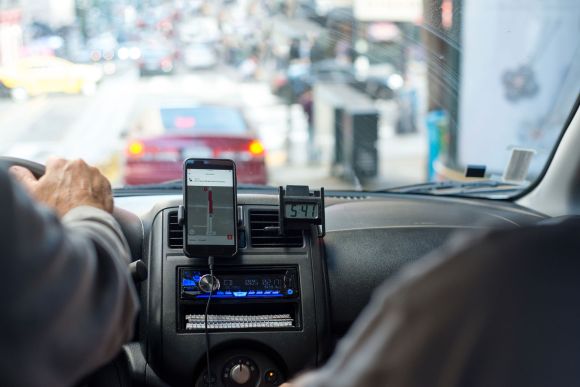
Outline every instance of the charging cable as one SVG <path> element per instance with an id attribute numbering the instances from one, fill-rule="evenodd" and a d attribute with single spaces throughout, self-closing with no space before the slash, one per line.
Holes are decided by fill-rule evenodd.
<path id="1" fill-rule="evenodd" d="M 205 332 L 206 356 L 206 361 L 208 380 L 208 387 L 212 387 L 212 378 L 210 364 L 210 342 L 208 324 L 208 316 L 209 308 L 211 300 L 212 293 L 214 289 L 214 282 L 215 278 L 213 274 L 214 259 L 213 255 L 208 258 L 208 263 L 210 274 L 210 278 L 211 280 L 210 285 L 210 289 L 207 300 L 206 304 L 204 320 Z"/>

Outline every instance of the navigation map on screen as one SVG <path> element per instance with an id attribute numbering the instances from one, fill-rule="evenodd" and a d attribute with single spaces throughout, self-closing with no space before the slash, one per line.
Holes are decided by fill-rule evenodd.
<path id="1" fill-rule="evenodd" d="M 233 170 L 201 169 L 187 169 L 187 244 L 194 245 L 235 245 L 234 232 L 233 183 Z"/>

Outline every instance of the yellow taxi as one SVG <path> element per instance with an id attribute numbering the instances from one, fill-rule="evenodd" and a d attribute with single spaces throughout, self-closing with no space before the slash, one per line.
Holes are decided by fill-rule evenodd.
<path id="1" fill-rule="evenodd" d="M 44 56 L 24 58 L 10 65 L 0 68 L 0 84 L 8 89 L 13 99 L 22 100 L 29 97 L 52 93 L 82 94 L 89 95 L 95 92 L 98 83 L 103 77 L 102 70 L 90 65 L 76 64 L 58 57 Z"/>

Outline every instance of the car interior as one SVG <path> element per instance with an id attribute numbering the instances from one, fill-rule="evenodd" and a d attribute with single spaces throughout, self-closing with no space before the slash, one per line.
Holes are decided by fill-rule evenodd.
<path id="1" fill-rule="evenodd" d="M 516 197 L 502 200 L 451 196 L 380 192 L 324 191 L 325 236 L 317 225 L 280 235 L 270 229 L 279 227 L 280 196 L 274 188 L 237 188 L 239 251 L 233 258 L 215 259 L 215 277 L 226 280 L 253 279 L 275 281 L 274 290 L 287 293 L 282 297 L 248 298 L 243 297 L 217 298 L 212 302 L 210 314 L 229 316 L 232 322 L 211 329 L 211 375 L 216 386 L 259 385 L 278 385 L 300 372 L 323 364 L 368 302 L 374 289 L 394 276 L 402 268 L 441 246 L 453 234 L 460 232 L 470 234 L 494 227 L 515 227 L 534 224 L 551 218 L 578 215 L 580 210 L 580 153 L 576 150 L 580 140 L 580 116 L 577 102 L 547 166 L 538 182 Z M 119 222 L 130 245 L 133 262 L 131 270 L 140 295 L 141 307 L 133 342 L 126 344 L 115 361 L 87 379 L 89 385 L 116 386 L 202 386 L 207 384 L 205 335 L 202 322 L 191 323 L 191 315 L 203 315 L 204 301 L 188 296 L 187 279 L 208 273 L 207 258 L 189 258 L 183 254 L 183 231 L 178 222 L 178 210 L 183 201 L 181 189 L 153 189 L 133 193 L 125 191 L 115 196 L 115 217 Z M 44 166 L 25 160 L 3 157 L 3 164 L 25 166 L 38 176 L 42 175 Z M 283 319 L 269 324 L 257 324 L 268 316 Z"/>
<path id="2" fill-rule="evenodd" d="M 132 338 L 113 359 L 78 382 L 78 387 L 262 387 L 282 385 L 304 372 L 324 366 L 370 301 L 375 290 L 459 235 L 465 239 L 494 229 L 511 229 L 580 216 L 580 71 L 577 35 L 580 7 L 569 0 L 508 6 L 503 1 L 429 0 L 418 1 L 308 0 L 164 0 L 82 1 L 0 1 L 0 167 L 21 166 L 42 178 L 48 156 L 81 159 L 98 168 L 113 186 L 114 213 L 131 250 L 129 270 L 141 303 Z M 237 163 L 232 170 L 233 204 L 229 210 L 232 231 L 217 233 L 238 249 L 234 254 L 197 254 L 187 247 L 200 236 L 188 224 L 189 199 L 203 196 L 206 240 L 216 239 L 215 200 L 223 201 L 223 190 L 191 183 L 187 159 Z M 20 64 L 28 55 L 44 67 L 53 62 L 58 70 L 34 72 Z M 134 120 L 138 105 L 147 113 Z"/>

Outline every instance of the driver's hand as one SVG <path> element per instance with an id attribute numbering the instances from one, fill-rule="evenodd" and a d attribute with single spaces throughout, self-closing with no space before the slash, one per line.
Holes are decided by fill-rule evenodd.
<path id="1" fill-rule="evenodd" d="M 60 216 L 64 216 L 68 211 L 76 207 L 85 205 L 95 207 L 113 213 L 113 200 L 110 182 L 100 172 L 97 168 L 90 166 L 80 159 L 71 161 L 59 158 L 52 158 L 47 161 L 45 174 L 40 179 L 36 179 L 28 169 L 17 166 L 10 167 L 10 171 L 15 178 L 22 183 L 32 196 L 40 202 L 54 209 Z"/>

